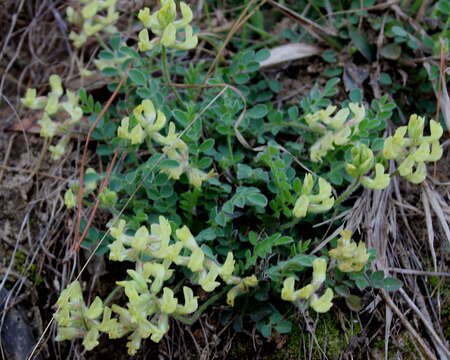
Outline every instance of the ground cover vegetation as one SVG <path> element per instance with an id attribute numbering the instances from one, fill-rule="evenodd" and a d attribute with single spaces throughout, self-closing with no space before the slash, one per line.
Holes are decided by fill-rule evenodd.
<path id="1" fill-rule="evenodd" d="M 446 1 L 387 2 L 331 1 L 290 2 L 260 1 L 204 1 L 198 6 L 172 0 L 138 2 L 129 8 L 117 0 L 76 0 L 52 9 L 59 15 L 73 58 L 71 69 L 76 82 L 54 70 L 38 86 L 23 86 L 15 106 L 36 119 L 33 125 L 43 141 L 38 164 L 29 177 L 37 177 L 41 163 L 62 164 L 79 140 L 78 166 L 60 189 L 61 211 L 72 218 L 71 230 L 65 245 L 54 246 L 72 266 L 61 279 L 54 297 L 48 306 L 47 327 L 40 330 L 38 343 L 30 349 L 34 356 L 50 328 L 54 330 L 54 348 L 46 354 L 55 358 L 71 356 L 80 350 L 86 359 L 109 347 L 126 349 L 127 356 L 144 357 L 148 347 L 174 337 L 174 326 L 189 329 L 209 317 L 232 334 L 251 334 L 261 343 L 276 343 L 277 351 L 263 346 L 257 357 L 276 358 L 339 358 L 351 355 L 356 346 L 346 339 L 367 336 L 369 329 L 362 330 L 361 316 L 372 318 L 380 301 L 387 304 L 384 315 L 376 314 L 385 326 L 384 335 L 376 331 L 358 346 L 366 350 L 380 348 L 389 359 L 405 341 L 411 349 L 404 356 L 438 358 L 450 357 L 446 335 L 449 292 L 445 281 L 450 238 L 445 190 L 441 194 L 433 187 L 448 184 L 448 165 L 438 166 L 445 153 L 450 112 L 447 85 L 450 38 L 450 8 Z M 395 211 L 406 219 L 405 210 L 414 210 L 417 204 L 405 206 L 400 193 L 420 193 L 427 232 L 419 237 L 428 240 L 428 251 L 419 246 L 407 219 L 404 225 L 415 241 L 413 248 L 426 252 L 428 260 L 410 262 L 402 258 L 410 240 L 400 240 L 399 228 L 391 224 L 394 202 L 404 205 Z M 86 275 L 87 265 L 104 264 L 105 286 L 96 290 Z M 202 352 L 198 337 L 190 333 L 199 357 L 243 356 L 235 349 Z M 389 344 L 393 313 L 409 335 L 393 338 L 394 349 Z M 321 66 L 293 83 L 288 74 L 302 66 L 309 68 L 318 60 Z M 426 329 L 417 329 L 398 307 L 409 306 Z M 409 296 L 406 291 L 422 288 L 434 293 L 427 301 Z M 223 31 L 216 22 L 223 17 L 229 18 Z M 27 267 L 22 264 L 22 274 L 29 274 L 32 260 Z M 437 277 L 439 284 L 429 284 L 427 276 Z M 167 358 L 190 356 L 179 352 Z M 416 275 L 425 276 L 419 284 Z M 95 155 L 100 166 L 91 160 Z"/>

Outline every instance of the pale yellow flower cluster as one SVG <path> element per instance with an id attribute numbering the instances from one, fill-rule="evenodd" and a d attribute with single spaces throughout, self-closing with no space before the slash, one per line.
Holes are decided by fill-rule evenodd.
<path id="1" fill-rule="evenodd" d="M 305 120 L 310 129 L 315 132 L 322 135 L 310 148 L 310 159 L 315 162 L 319 162 L 329 151 L 333 150 L 335 145 L 344 145 L 350 142 L 352 136 L 358 132 L 358 126 L 365 116 L 365 110 L 364 106 L 356 103 L 350 103 L 348 108 L 343 108 L 333 115 L 337 108 L 336 106 L 329 106 L 325 109 L 320 110 L 312 114 L 305 115 Z"/>
<path id="2" fill-rule="evenodd" d="M 83 112 L 79 104 L 78 96 L 74 93 L 68 90 L 65 91 L 65 97 L 62 99 L 64 92 L 61 79 L 58 75 L 51 75 L 49 79 L 51 91 L 45 96 L 37 96 L 37 90 L 32 88 L 28 89 L 24 98 L 21 99 L 23 105 L 28 108 L 34 110 L 43 110 L 43 116 L 38 122 L 41 127 L 40 136 L 51 139 L 59 132 L 64 133 L 63 137 L 59 141 L 56 145 L 48 147 L 54 160 L 59 160 L 66 151 L 66 147 L 70 139 L 69 131 L 82 119 Z M 57 116 L 65 119 L 65 122 L 58 123 L 52 120 L 51 116 Z"/>
<path id="3" fill-rule="evenodd" d="M 153 49 L 156 45 L 161 45 L 167 48 L 173 48 L 181 50 L 187 50 L 195 48 L 198 42 L 197 36 L 193 34 L 193 29 L 189 24 L 193 18 L 192 11 L 186 3 L 180 2 L 181 19 L 177 19 L 176 5 L 174 0 L 161 0 L 161 8 L 151 15 L 149 8 L 144 8 L 139 12 L 138 17 L 145 27 L 138 35 L 139 39 L 138 47 L 142 51 L 147 51 Z M 177 40 L 177 33 L 180 29 L 184 32 L 184 41 Z M 150 41 L 148 29 L 150 29 L 156 36 Z"/>
<path id="4" fill-rule="evenodd" d="M 117 30 L 114 25 L 117 21 L 119 17 L 119 14 L 116 10 L 116 6 L 117 0 L 78 0 L 78 3 L 76 7 L 67 7 L 66 12 L 67 18 L 69 22 L 80 27 L 80 33 L 73 31 L 69 34 L 69 38 L 73 41 L 75 47 L 79 48 L 86 42 L 89 37 L 101 32 L 111 33 L 115 33 Z"/>
<path id="5" fill-rule="evenodd" d="M 323 294 L 320 296 L 316 293 L 322 286 L 326 278 L 327 262 L 324 258 L 316 258 L 313 262 L 313 277 L 311 283 L 298 290 L 295 290 L 295 277 L 289 277 L 284 280 L 281 296 L 282 300 L 293 302 L 293 303 L 300 302 L 306 303 L 318 313 L 326 313 L 333 305 L 332 300 L 334 295 L 332 288 L 327 288 Z"/>
<path id="6" fill-rule="evenodd" d="M 62 292 L 57 304 L 58 308 L 55 318 L 58 323 L 58 340 L 83 338 L 83 344 L 88 351 L 96 346 L 101 332 L 107 333 L 110 338 L 119 338 L 128 335 L 128 353 L 134 355 L 140 347 L 142 339 L 150 338 L 155 342 L 159 342 L 169 329 L 169 317 L 179 318 L 194 313 L 198 308 L 198 297 L 194 296 L 193 291 L 189 286 L 183 286 L 184 303 L 180 303 L 173 290 L 163 284 L 173 277 L 175 265 L 185 267 L 191 271 L 191 283 L 199 285 L 205 292 L 211 292 L 221 285 L 219 278 L 227 285 L 233 285 L 227 296 L 227 303 L 234 305 L 234 299 L 259 283 L 254 275 L 243 279 L 233 275 L 235 262 L 232 252 L 228 253 L 225 263 L 221 265 L 206 255 L 186 226 L 176 230 L 173 239 L 171 224 L 161 215 L 158 224 L 152 224 L 149 231 L 144 225 L 132 235 L 126 235 L 126 222 L 120 219 L 111 229 L 111 234 L 115 240 L 110 246 L 110 259 L 114 261 L 135 261 L 135 269 L 128 270 L 129 279 L 117 282 L 118 286 L 123 287 L 128 300 L 125 306 L 113 305 L 107 308 L 98 297 L 89 308 L 85 305 L 78 282 L 72 283 Z"/>
<path id="7" fill-rule="evenodd" d="M 367 252 L 366 247 L 364 242 L 360 242 L 357 245 L 351 238 L 352 234 L 353 234 L 351 230 L 345 230 L 340 233 L 341 236 L 338 240 L 338 244 L 337 248 L 330 250 L 329 255 L 333 258 L 337 260 L 338 269 L 343 272 L 357 272 L 362 270 L 366 264 L 369 258 L 369 254 Z"/>
<path id="8" fill-rule="evenodd" d="M 133 110 L 133 118 L 126 117 L 122 119 L 121 124 L 117 131 L 118 137 L 129 140 L 131 144 L 138 145 L 144 142 L 145 139 L 153 140 L 163 145 L 162 152 L 171 160 L 175 160 L 178 164 L 178 166 L 162 168 L 161 171 L 166 174 L 172 179 L 179 179 L 184 172 L 187 176 L 190 184 L 200 189 L 203 182 L 215 176 L 214 170 L 206 173 L 190 165 L 189 160 L 189 150 L 187 145 L 180 137 L 176 130 L 174 123 L 169 123 L 168 135 L 164 136 L 160 132 L 164 127 L 166 123 L 166 117 L 162 111 L 155 111 L 155 108 L 151 100 L 146 99 Z M 130 126 L 131 120 L 137 124 Z"/>
<path id="9" fill-rule="evenodd" d="M 410 117 L 408 125 L 399 127 L 396 131 L 394 135 L 387 138 L 384 143 L 383 156 L 387 159 L 394 159 L 399 162 L 398 171 L 400 175 L 404 177 L 409 181 L 416 184 L 423 182 L 427 176 L 426 166 L 426 162 L 433 162 L 438 160 L 442 157 L 443 151 L 439 141 L 443 133 L 442 126 L 437 122 L 431 119 L 429 124 L 430 130 L 430 135 L 424 136 L 425 119 L 415 114 Z M 407 133 L 408 137 L 405 137 Z"/>
<path id="10" fill-rule="evenodd" d="M 300 194 L 294 205 L 293 214 L 295 218 L 303 218 L 309 213 L 315 214 L 325 212 L 331 209 L 334 203 L 334 198 L 332 194 L 332 187 L 324 178 L 318 177 L 318 192 L 314 193 L 315 178 L 310 174 L 306 174 L 303 183 Z"/>
<path id="11" fill-rule="evenodd" d="M 384 189 L 390 184 L 390 178 L 389 174 L 386 174 L 384 167 L 381 163 L 375 163 L 375 160 L 372 150 L 365 145 L 358 143 L 351 149 L 351 158 L 350 162 L 346 164 L 346 170 L 353 178 L 361 178 L 361 184 L 367 188 L 372 189 Z M 375 177 L 373 179 L 367 176 L 362 176 L 369 173 L 373 168 L 375 164 Z"/>

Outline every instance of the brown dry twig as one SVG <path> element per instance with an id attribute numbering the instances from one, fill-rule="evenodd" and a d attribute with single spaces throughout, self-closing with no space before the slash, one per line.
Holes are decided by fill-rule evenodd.
<path id="1" fill-rule="evenodd" d="M 92 210 L 85 228 L 82 234 L 79 238 L 77 243 L 74 244 L 73 249 L 75 252 L 78 251 L 82 242 L 85 238 L 95 217 L 97 211 L 100 204 L 100 195 L 106 187 L 108 185 L 111 173 L 117 159 L 118 151 L 115 151 L 113 157 L 110 162 L 105 176 L 102 182 L 98 192 L 94 206 Z M 125 153 L 122 155 L 125 156 Z"/>
<path id="2" fill-rule="evenodd" d="M 100 120 L 104 115 L 118 94 L 128 76 L 128 71 L 127 71 L 106 103 L 102 110 L 97 117 L 89 129 L 88 133 L 86 137 L 83 153 L 80 165 L 79 190 L 77 197 L 77 205 L 76 222 L 74 234 L 74 249 L 77 250 L 77 246 L 80 242 L 80 237 L 79 232 L 81 221 L 81 215 L 82 203 L 84 188 L 84 180 L 86 161 L 87 163 L 88 147 L 90 138 L 97 125 Z"/>

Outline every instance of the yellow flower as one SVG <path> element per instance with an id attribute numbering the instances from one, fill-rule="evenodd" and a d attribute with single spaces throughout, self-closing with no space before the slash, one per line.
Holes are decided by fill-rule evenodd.
<path id="1" fill-rule="evenodd" d="M 341 237 L 338 241 L 338 245 L 337 248 L 330 250 L 329 253 L 330 257 L 337 259 L 338 268 L 343 272 L 357 272 L 362 270 L 369 259 L 369 255 L 366 250 L 365 243 L 361 241 L 358 245 L 353 241 L 351 240 L 352 232 L 351 230 L 345 230 L 340 233 Z"/>
<path id="2" fill-rule="evenodd" d="M 362 177 L 361 181 L 362 185 L 366 187 L 367 188 L 377 190 L 381 189 L 385 189 L 389 184 L 390 182 L 390 178 L 389 174 L 384 173 L 384 167 L 382 164 L 378 163 L 375 166 L 375 177 L 376 178 L 372 179 L 366 176 Z"/>
<path id="3" fill-rule="evenodd" d="M 220 285 L 220 283 L 216 281 L 215 281 L 217 277 L 219 274 L 219 270 L 217 266 L 212 266 L 209 270 L 206 275 L 202 273 L 199 283 L 203 290 L 207 292 L 211 292 L 212 291 Z"/>
<path id="4" fill-rule="evenodd" d="M 293 277 L 289 277 L 284 280 L 281 294 L 281 298 L 286 301 L 294 302 L 296 299 L 294 288 L 295 286 L 295 278 Z"/>
<path id="5" fill-rule="evenodd" d="M 184 286 L 183 291 L 185 302 L 183 306 L 179 305 L 178 306 L 176 312 L 177 313 L 183 315 L 190 314 L 194 313 L 197 310 L 198 306 L 197 296 L 193 297 L 193 292 L 191 288 Z"/>
<path id="6" fill-rule="evenodd" d="M 148 230 L 145 226 L 141 226 L 136 232 L 131 242 L 131 246 L 135 249 L 139 251 L 143 251 L 148 245 L 150 239 Z"/>
<path id="7" fill-rule="evenodd" d="M 201 248 L 196 248 L 192 253 L 189 259 L 189 261 L 187 267 L 193 272 L 197 272 L 202 270 L 203 268 L 204 254 Z"/>
<path id="8" fill-rule="evenodd" d="M 257 286 L 258 282 L 258 281 L 255 275 L 251 275 L 253 276 L 246 277 L 242 279 L 240 279 L 239 283 L 229 290 L 227 294 L 227 304 L 231 306 L 234 306 L 234 302 L 236 297 L 241 295 L 244 293 L 248 292 L 251 287 L 253 287 Z"/>
<path id="9" fill-rule="evenodd" d="M 352 157 L 350 162 L 346 164 L 346 170 L 352 177 L 357 178 L 368 173 L 372 169 L 374 161 L 374 155 L 371 149 L 364 144 L 359 143 L 352 147 L 351 154 Z"/>
<path id="10" fill-rule="evenodd" d="M 76 200 L 74 195 L 71 189 L 68 189 L 65 194 L 64 197 L 64 202 L 66 206 L 68 209 L 72 209 L 76 204 Z"/>
<path id="11" fill-rule="evenodd" d="M 232 275 L 234 270 L 235 262 L 234 257 L 232 252 L 228 252 L 226 260 L 222 267 L 220 269 L 220 275 L 222 279 L 226 282 L 230 279 Z"/>
<path id="12" fill-rule="evenodd" d="M 333 305 L 332 300 L 334 295 L 332 289 L 328 288 L 327 288 L 325 292 L 322 296 L 318 297 L 314 294 L 312 295 L 312 299 L 310 300 L 310 304 L 313 309 L 317 312 L 320 313 L 324 313 L 328 311 L 332 306 Z"/>
<path id="13" fill-rule="evenodd" d="M 53 137 L 56 133 L 58 127 L 56 123 L 52 121 L 48 114 L 49 113 L 44 113 L 42 117 L 38 122 L 38 123 L 41 127 L 40 132 L 40 136 L 47 138 L 49 138 Z"/>
<path id="14" fill-rule="evenodd" d="M 293 212 L 294 217 L 300 218 L 304 217 L 309 213 L 318 213 L 325 212 L 332 208 L 334 204 L 334 199 L 332 193 L 332 186 L 324 179 L 319 176 L 318 183 L 319 189 L 316 194 L 312 193 L 314 185 L 314 180 L 311 174 L 306 174 L 303 183 L 300 196 L 296 201 L 294 205 Z"/>
<path id="15" fill-rule="evenodd" d="M 137 17 L 143 24 L 145 28 L 139 34 L 139 41 L 138 46 L 141 51 L 147 51 L 159 44 L 168 48 L 174 48 L 182 50 L 188 50 L 194 48 L 198 42 L 197 36 L 193 34 L 192 28 L 189 24 L 193 18 L 192 11 L 186 3 L 180 1 L 181 19 L 176 20 L 177 15 L 176 6 L 174 0 L 162 0 L 160 9 L 151 15 L 149 8 L 141 9 Z M 184 29 L 184 41 L 177 40 L 177 32 Z M 151 42 L 149 39 L 148 28 L 157 36 Z"/>
<path id="16" fill-rule="evenodd" d="M 178 301 L 174 296 L 173 292 L 170 288 L 164 287 L 163 290 L 163 295 L 161 299 L 160 300 L 160 308 L 163 313 L 168 314 L 174 313 L 177 307 Z"/>

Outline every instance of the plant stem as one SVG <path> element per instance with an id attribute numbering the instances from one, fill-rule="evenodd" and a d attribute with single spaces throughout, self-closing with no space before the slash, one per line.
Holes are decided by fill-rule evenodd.
<path id="1" fill-rule="evenodd" d="M 109 306 L 109 305 L 115 297 L 115 296 L 119 294 L 123 291 L 123 287 L 121 286 L 116 286 L 108 295 L 104 302 L 103 302 L 105 306 Z"/>
<path id="2" fill-rule="evenodd" d="M 360 185 L 360 177 L 359 177 L 355 179 L 353 183 L 349 185 L 349 186 L 336 200 L 334 204 L 334 206 L 336 206 L 342 202 L 356 190 L 357 190 Z"/>
<path id="3" fill-rule="evenodd" d="M 184 106 L 184 103 L 179 94 L 174 86 L 171 86 L 171 81 L 167 58 L 167 50 L 165 46 L 161 46 L 161 60 L 163 72 L 163 76 L 165 81 L 171 89 L 174 94 L 176 99 L 180 104 Z"/>
<path id="4" fill-rule="evenodd" d="M 224 287 L 221 291 L 214 295 L 209 298 L 206 302 L 202 304 L 194 314 L 190 317 L 189 318 L 180 316 L 174 316 L 174 318 L 180 321 L 185 324 L 190 325 L 194 324 L 208 307 L 221 298 L 231 287 L 230 285 Z"/>
<path id="5" fill-rule="evenodd" d="M 281 226 L 280 227 L 281 230 L 285 230 L 294 226 L 298 223 L 299 223 L 302 218 L 294 218 L 294 219 L 287 223 Z"/>

